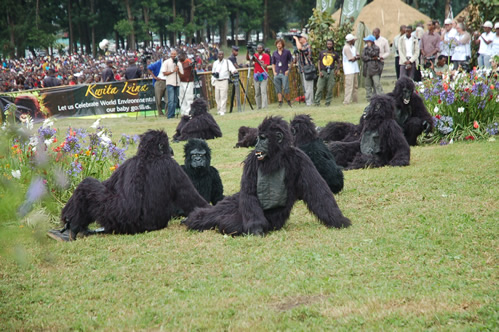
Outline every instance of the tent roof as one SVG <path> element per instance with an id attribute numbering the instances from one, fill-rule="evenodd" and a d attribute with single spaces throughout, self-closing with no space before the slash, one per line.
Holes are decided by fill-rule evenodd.
<path id="1" fill-rule="evenodd" d="M 412 7 L 399 0 L 375 0 L 364 7 L 360 13 L 354 24 L 354 34 L 359 23 L 359 22 L 363 22 L 371 31 L 377 27 L 381 30 L 381 36 L 385 37 L 391 42 L 395 36 L 399 33 L 400 25 L 406 25 L 415 23 L 417 21 L 424 21 L 425 23 L 431 20 L 431 18 Z M 340 10 L 339 10 L 332 14 L 333 20 L 334 18 L 339 25 Z"/>

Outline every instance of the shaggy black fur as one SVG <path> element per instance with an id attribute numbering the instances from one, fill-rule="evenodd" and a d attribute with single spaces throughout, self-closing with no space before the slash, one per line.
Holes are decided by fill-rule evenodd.
<path id="1" fill-rule="evenodd" d="M 211 162 L 211 150 L 206 142 L 200 139 L 189 139 L 187 143 L 184 147 L 185 164 L 181 166 L 182 168 L 191 180 L 194 186 L 205 200 L 212 203 L 214 205 L 219 201 L 223 199 L 223 185 L 219 173 L 216 168 L 210 166 Z M 192 165 L 193 158 L 190 153 L 196 150 L 206 151 L 204 164 L 196 167 Z"/>
<path id="2" fill-rule="evenodd" d="M 307 154 L 314 164 L 317 170 L 326 182 L 333 193 L 338 193 L 343 189 L 344 183 L 344 178 L 342 170 L 337 165 L 334 157 L 323 142 L 318 136 L 315 125 L 309 115 L 296 115 L 290 123 L 292 133 L 294 136 L 294 145 Z"/>
<path id="3" fill-rule="evenodd" d="M 78 186 L 62 211 L 61 219 L 75 236 L 80 231 L 84 231 L 90 223 L 97 221 L 107 232 L 129 234 L 157 230 L 166 227 L 176 207 L 180 207 L 183 211 L 190 212 L 196 207 L 204 207 L 209 205 L 198 193 L 187 176 L 171 156 L 167 134 L 163 131 L 155 130 L 150 130 L 142 135 L 137 155 L 125 161 L 111 176 L 108 180 L 102 182 L 90 177 L 83 180 Z"/>
<path id="4" fill-rule="evenodd" d="M 204 99 L 198 98 L 191 105 L 190 116 L 182 116 L 181 120 L 176 129 L 176 132 L 173 137 L 173 141 L 182 141 L 187 140 L 190 138 L 198 138 L 207 140 L 222 137 L 222 133 L 218 125 L 212 115 L 208 111 L 208 104 Z"/>
<path id="5" fill-rule="evenodd" d="M 397 122 L 402 128 L 406 139 L 410 146 L 415 146 L 417 143 L 417 138 L 423 131 L 430 132 L 433 128 L 433 121 L 432 117 L 427 110 L 421 97 L 415 93 L 415 87 L 413 82 L 410 78 L 403 76 L 397 81 L 393 91 L 387 95 L 394 99 L 396 103 L 396 108 L 395 117 Z"/>
<path id="6" fill-rule="evenodd" d="M 362 115 L 360 121 L 358 125 L 346 122 L 331 122 L 327 123 L 325 127 L 320 130 L 319 134 L 319 138 L 326 142 L 332 142 L 336 141 L 347 142 L 359 141 L 362 130 L 363 124 L 363 117 Z"/>
<path id="7" fill-rule="evenodd" d="M 234 147 L 236 148 L 243 147 L 251 147 L 255 146 L 257 141 L 258 129 L 244 126 L 239 127 L 238 136 L 238 141 Z"/>
<path id="8" fill-rule="evenodd" d="M 287 123 L 280 117 L 267 117 L 258 128 L 259 140 L 254 151 L 249 154 L 245 161 L 241 183 L 241 191 L 234 195 L 226 197 L 215 206 L 206 208 L 195 209 L 184 222 L 190 229 L 203 230 L 218 228 L 220 232 L 233 235 L 248 234 L 261 235 L 270 231 L 281 229 L 289 218 L 291 209 L 297 200 L 304 200 L 309 210 L 315 214 L 322 223 L 329 227 L 346 227 L 350 225 L 350 220 L 343 216 L 331 192 L 323 178 L 319 174 L 308 156 L 300 150 L 292 146 L 292 137 Z M 282 190 L 276 195 L 283 198 L 282 205 L 264 210 L 262 202 L 259 198 L 259 184 L 270 178 L 274 178 L 269 183 L 280 185 Z M 282 182 L 276 182 L 275 174 L 283 174 L 283 170 L 285 175 Z M 271 199 L 274 191 L 270 190 L 265 193 Z"/>
<path id="9" fill-rule="evenodd" d="M 377 95 L 372 97 L 369 105 L 364 113 L 364 124 L 360 140 L 355 142 L 332 142 L 328 144 L 328 148 L 332 152 L 336 159 L 337 164 L 345 167 L 348 169 L 355 169 L 367 167 L 381 167 L 386 165 L 395 166 L 405 166 L 409 165 L 410 157 L 410 148 L 403 135 L 402 130 L 395 120 L 395 107 L 393 99 L 385 95 Z M 370 142 L 374 142 L 375 146 L 373 151 L 366 150 L 365 146 L 369 146 Z M 373 131 L 377 133 L 377 137 L 371 139 Z"/>

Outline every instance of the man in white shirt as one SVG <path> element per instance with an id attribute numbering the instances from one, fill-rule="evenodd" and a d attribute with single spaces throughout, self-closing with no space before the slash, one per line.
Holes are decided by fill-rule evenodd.
<path id="1" fill-rule="evenodd" d="M 175 114 L 175 111 L 178 106 L 179 101 L 178 101 L 180 81 L 179 72 L 183 75 L 183 68 L 181 64 L 177 58 L 177 51 L 172 49 L 169 59 L 163 62 L 159 73 L 158 78 L 166 81 L 166 84 L 168 96 L 168 111 L 167 118 L 174 118 Z"/>
<path id="2" fill-rule="evenodd" d="M 394 37 L 393 45 L 393 49 L 395 57 L 395 62 L 396 74 L 397 80 L 399 79 L 400 75 L 399 54 L 398 49 L 398 43 L 399 39 L 405 35 L 405 31 L 406 27 L 405 25 L 401 25 L 400 28 L 400 33 Z"/>
<path id="3" fill-rule="evenodd" d="M 356 38 L 351 34 L 349 34 L 345 37 L 346 43 L 343 49 L 342 54 L 343 69 L 345 76 L 345 93 L 343 105 L 347 105 L 353 102 L 356 103 L 358 100 L 357 94 L 358 88 L 358 75 L 360 71 L 358 63 L 360 56 L 356 50 L 355 46 L 354 46 Z"/>
<path id="4" fill-rule="evenodd" d="M 224 115 L 226 110 L 227 99 L 228 91 L 228 82 L 229 84 L 230 73 L 234 73 L 238 71 L 237 70 L 229 59 L 224 59 L 224 52 L 219 50 L 218 55 L 218 59 L 213 63 L 212 72 L 211 82 L 215 89 L 215 98 L 217 105 L 217 113 L 220 115 Z"/>
<path id="5" fill-rule="evenodd" d="M 456 43 L 455 38 L 457 34 L 457 30 L 453 27 L 453 23 L 452 19 L 447 18 L 444 22 L 444 30 L 442 34 L 441 35 L 441 41 L 442 43 L 440 48 L 441 50 L 441 55 L 444 55 L 450 58 L 453 54 L 453 50 L 455 46 Z"/>
<path id="6" fill-rule="evenodd" d="M 484 68 L 491 68 L 490 58 L 491 54 L 491 48 L 494 37 L 494 33 L 491 31 L 493 26 L 491 21 L 486 21 L 483 25 L 484 32 L 476 38 L 475 43 L 479 45 L 478 56 L 478 67 Z"/>
<path id="7" fill-rule="evenodd" d="M 399 39 L 399 46 L 398 44 L 399 54 L 400 76 L 407 76 L 414 80 L 414 76 L 416 67 L 416 61 L 419 57 L 420 52 L 419 47 L 419 42 L 417 38 L 412 35 L 412 26 L 407 26 L 405 35 Z"/>

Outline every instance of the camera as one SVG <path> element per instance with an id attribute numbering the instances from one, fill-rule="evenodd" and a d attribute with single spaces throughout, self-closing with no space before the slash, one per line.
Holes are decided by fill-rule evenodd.
<path id="1" fill-rule="evenodd" d="M 231 83 L 235 83 L 239 81 L 239 76 L 240 78 L 239 72 L 235 73 L 232 73 L 231 76 Z"/>
<path id="2" fill-rule="evenodd" d="M 432 63 L 435 59 L 434 55 L 433 57 L 425 57 L 424 60 L 424 68 L 427 69 L 431 68 L 432 64 Z"/>
<path id="3" fill-rule="evenodd" d="M 219 79 L 219 74 L 220 76 L 219 72 L 212 72 L 212 76 L 217 79 Z"/>
<path id="4" fill-rule="evenodd" d="M 256 47 L 255 43 L 254 43 L 251 41 L 250 40 L 247 44 L 247 48 L 248 52 L 251 57 L 256 53 Z"/>

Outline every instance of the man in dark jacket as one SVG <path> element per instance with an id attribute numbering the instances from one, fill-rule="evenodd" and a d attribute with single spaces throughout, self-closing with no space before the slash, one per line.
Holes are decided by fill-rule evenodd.
<path id="1" fill-rule="evenodd" d="M 126 70 L 125 75 L 125 79 L 128 80 L 139 78 L 143 77 L 142 76 L 142 72 L 140 68 L 136 65 L 135 60 L 134 58 L 130 58 L 129 61 L 129 66 Z"/>
<path id="2" fill-rule="evenodd" d="M 365 76 L 366 99 L 369 102 L 372 96 L 375 95 L 383 94 L 382 86 L 380 80 L 380 76 L 383 69 L 383 64 L 380 60 L 380 51 L 379 47 L 375 45 L 375 38 L 372 34 L 363 39 L 366 43 L 366 46 L 363 50 L 361 58 L 363 62 L 363 76 Z"/>
<path id="3" fill-rule="evenodd" d="M 55 70 L 51 68 L 48 71 L 47 75 L 43 81 L 43 87 L 47 88 L 50 87 L 60 86 L 61 85 L 61 81 L 55 77 Z"/>
<path id="4" fill-rule="evenodd" d="M 103 82 L 110 82 L 115 81 L 113 69 L 114 69 L 112 60 L 107 60 L 106 62 L 107 66 L 103 71 L 101 75 L 102 81 Z"/>

